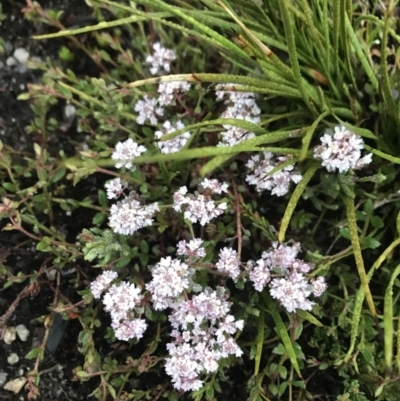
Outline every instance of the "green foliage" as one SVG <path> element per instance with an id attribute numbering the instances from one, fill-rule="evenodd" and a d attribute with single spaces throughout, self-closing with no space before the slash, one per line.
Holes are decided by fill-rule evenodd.
<path id="1" fill-rule="evenodd" d="M 134 1 L 86 0 L 97 22 L 91 26 L 65 30 L 61 24 L 63 11 L 43 9 L 38 2 L 27 5 L 24 16 L 39 27 L 44 24 L 57 28 L 58 32 L 35 35 L 35 39 L 65 38 L 57 56 L 36 66 L 44 71 L 41 81 L 31 85 L 18 99 L 30 102 L 34 117 L 25 131 L 36 141 L 33 151 L 22 154 L 7 146 L 0 145 L 1 219 L 7 221 L 6 230 L 18 230 L 35 242 L 37 252 L 44 252 L 59 273 L 75 262 L 85 271 L 71 280 L 83 298 L 83 309 L 68 304 L 62 312 L 75 311 L 81 326 L 77 347 L 84 357 L 83 365 L 75 368 L 75 378 L 85 382 L 99 376 L 102 384 L 92 394 L 99 399 L 181 399 L 181 395 L 163 380 L 167 317 L 143 301 L 141 312 L 150 323 L 145 339 L 128 343 L 128 359 L 103 355 L 95 339 L 101 338 L 112 346 L 121 347 L 110 327 L 105 326 L 82 277 L 94 279 L 93 267 L 117 269 L 124 278 L 144 288 L 152 267 L 162 257 L 174 255 L 177 241 L 201 235 L 208 254 L 196 268 L 196 277 L 201 285 L 227 285 L 235 316 L 245 320 L 245 329 L 236 336 L 245 356 L 241 360 L 224 359 L 217 373 L 206 375 L 204 387 L 190 395 L 196 400 L 214 400 L 236 391 L 230 381 L 240 380 L 238 387 L 246 389 L 249 400 L 312 399 L 320 395 L 339 400 L 398 400 L 400 359 L 398 253 L 400 222 L 398 185 L 400 132 L 399 72 L 394 68 L 400 62 L 396 15 L 397 1 L 381 2 L 258 0 L 140 0 Z M 324 275 L 330 287 L 309 311 L 286 312 L 267 292 L 257 293 L 242 273 L 235 285 L 217 272 L 213 264 L 220 248 L 227 246 L 240 247 L 242 262 L 257 258 L 276 240 L 301 242 L 308 261 L 317 264 L 312 276 Z M 134 104 L 145 95 L 155 97 L 158 83 L 186 81 L 193 85 L 183 100 L 178 96 L 167 117 L 178 116 L 186 126 L 161 138 L 164 142 L 190 131 L 191 138 L 179 153 L 162 154 L 155 143 L 154 132 L 160 125 L 138 125 Z M 231 184 L 225 199 L 232 211 L 200 229 L 169 210 L 173 193 L 183 185 L 194 188 L 201 176 L 212 175 Z M 102 187 L 104 180 L 120 176 L 144 203 L 159 202 L 160 208 L 153 225 L 131 236 L 118 235 L 106 227 L 110 204 Z M 365 149 L 374 155 L 372 165 L 360 172 L 328 173 L 312 155 L 323 131 L 340 123 L 365 139 Z M 264 192 L 260 197 L 245 181 L 244 165 L 250 156 L 262 152 L 294 156 L 269 172 L 270 176 L 295 162 L 304 177 L 288 195 L 277 199 Z M 234 90 L 254 92 L 262 110 L 259 124 L 239 118 L 221 118 L 222 103 L 215 100 L 214 91 L 219 84 L 231 84 Z M 68 139 L 73 151 L 51 152 L 50 137 L 71 128 L 71 123 L 54 119 L 53 110 L 67 103 L 76 106 L 76 131 L 85 133 L 85 140 Z M 152 77 L 144 60 L 157 40 L 176 51 L 178 56 L 169 75 Z M 110 156 L 116 143 L 130 137 L 149 150 L 134 160 L 136 171 L 116 170 Z M 63 213 L 91 215 L 79 238 L 79 246 L 56 223 L 60 208 Z M 16 283 L 36 283 L 44 271 L 33 270 L 28 274 L 12 271 L 5 262 L 0 268 L 0 276 L 6 288 Z M 256 135 L 234 146 L 216 146 L 216 139 L 226 124 Z M 74 71 L 78 50 L 98 68 L 96 78 Z M 44 355 L 42 347 L 32 349 L 26 357 L 36 359 L 35 375 Z M 228 381 L 224 372 L 232 367 L 233 374 L 233 380 Z M 142 388 L 129 387 L 134 376 Z M 336 393 L 328 388 L 333 379 Z M 313 387 L 314 374 L 320 388 Z M 0 54 L 5 45 L 0 39 Z"/>
<path id="2" fill-rule="evenodd" d="M 126 242 L 126 238 L 116 234 L 112 231 L 107 229 L 103 230 L 97 228 L 93 228 L 89 230 L 84 229 L 80 238 L 84 245 L 82 251 L 83 251 L 85 260 L 90 262 L 95 259 L 99 259 L 99 267 L 105 266 L 112 260 L 130 255 L 130 247 Z"/>

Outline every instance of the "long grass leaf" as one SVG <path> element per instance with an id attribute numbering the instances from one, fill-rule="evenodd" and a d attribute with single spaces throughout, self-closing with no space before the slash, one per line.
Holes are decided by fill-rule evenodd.
<path id="1" fill-rule="evenodd" d="M 305 158 L 307 154 L 311 140 L 315 130 L 320 122 L 321 122 L 323 118 L 330 114 L 330 111 L 326 110 L 328 111 L 325 111 L 318 117 L 307 131 L 305 135 L 302 140 L 302 144 L 303 144 L 300 152 L 299 161 L 303 161 Z"/>
<path id="2" fill-rule="evenodd" d="M 355 33 L 348 16 L 345 13 L 345 23 L 347 34 L 354 49 L 359 60 L 373 87 L 375 91 L 379 91 L 379 84 L 376 75 L 371 66 L 360 44 L 360 40 Z"/>
<path id="3" fill-rule="evenodd" d="M 255 365 L 254 372 L 254 376 L 257 376 L 259 372 L 260 364 L 262 355 L 264 338 L 265 326 L 265 315 L 264 308 L 260 308 L 260 313 L 258 317 L 257 329 L 256 346 Z"/>
<path id="4" fill-rule="evenodd" d="M 362 284 L 357 292 L 352 313 L 351 327 L 350 340 L 350 345 L 345 357 L 343 361 L 347 362 L 351 359 L 355 347 L 358 334 L 358 330 L 361 317 L 362 307 L 365 297 L 365 293 Z M 391 254 L 394 248 L 400 245 L 400 237 L 389 245 L 376 260 L 373 265 L 370 269 L 367 275 L 368 284 L 372 278 L 373 274 L 382 264 L 385 261 L 389 254 Z"/>
<path id="5" fill-rule="evenodd" d="M 388 53 L 388 45 L 389 25 L 393 19 L 392 15 L 393 11 L 393 2 L 389 2 L 385 16 L 384 21 L 384 26 L 382 34 L 381 47 L 380 66 L 380 70 L 382 89 L 382 93 L 387 110 L 389 115 L 396 121 L 399 126 L 400 123 L 400 119 L 392 93 L 390 85 L 390 81 L 388 73 L 389 69 L 387 61 Z"/>
<path id="6" fill-rule="evenodd" d="M 276 330 L 283 344 L 294 369 L 299 376 L 302 377 L 294 348 L 285 326 L 274 302 L 269 293 L 264 290 L 261 294 L 264 301 L 274 321 Z"/>
<path id="7" fill-rule="evenodd" d="M 207 35 L 214 39 L 220 46 L 242 58 L 246 59 L 251 60 L 250 56 L 239 47 L 235 44 L 217 32 L 211 29 L 207 26 L 200 22 L 196 19 L 185 13 L 185 10 L 172 6 L 161 0 L 152 0 L 148 2 L 152 6 L 157 6 L 161 9 L 170 12 L 178 17 L 191 24 Z M 142 4 L 146 2 L 141 1 Z"/>
<path id="8" fill-rule="evenodd" d="M 400 164 L 400 158 L 390 155 L 381 151 L 377 149 L 375 149 L 367 145 L 364 145 L 364 148 L 374 154 L 380 157 L 396 164 Z"/>
<path id="9" fill-rule="evenodd" d="M 323 327 L 323 324 L 316 318 L 310 313 L 307 311 L 299 309 L 297 309 L 296 312 L 297 315 L 303 319 L 308 321 L 314 325 L 318 327 Z"/>
<path id="10" fill-rule="evenodd" d="M 298 87 L 304 101 L 306 105 L 314 115 L 315 111 L 316 112 L 315 108 L 310 101 L 310 95 L 307 91 L 305 87 L 304 81 L 301 75 L 298 57 L 297 53 L 295 35 L 293 29 L 293 23 L 291 15 L 289 9 L 288 0 L 280 0 L 279 3 L 286 39 L 288 47 L 289 56 L 293 74 L 294 79 Z"/>
<path id="11" fill-rule="evenodd" d="M 393 338 L 394 334 L 393 321 L 393 286 L 395 281 L 397 277 L 400 273 L 400 265 L 398 265 L 394 271 L 385 292 L 384 301 L 384 312 L 383 316 L 384 332 L 384 352 L 386 368 L 389 370 L 391 370 L 393 362 Z"/>
<path id="12" fill-rule="evenodd" d="M 75 29 L 67 29 L 54 33 L 33 36 L 32 38 L 36 40 L 50 39 L 69 36 L 81 34 L 110 28 L 123 25 L 144 21 L 149 19 L 149 17 L 136 15 L 132 15 L 132 16 L 112 21 L 103 21 L 98 23 L 98 24 Z M 170 13 L 160 12 L 158 13 L 153 13 L 157 16 L 161 18 L 166 17 L 170 15 Z"/>
<path id="13" fill-rule="evenodd" d="M 279 232 L 278 237 L 279 242 L 284 242 L 286 231 L 289 226 L 290 221 L 297 204 L 307 185 L 317 170 L 320 164 L 316 162 L 312 162 L 310 166 L 303 176 L 302 180 L 300 182 L 296 187 L 292 194 L 283 216 Z"/>
<path id="14" fill-rule="evenodd" d="M 203 176 L 209 174 L 215 170 L 219 167 L 224 163 L 233 157 L 232 155 L 219 155 L 221 156 L 216 156 L 212 159 L 207 162 L 200 170 L 200 175 Z"/>
<path id="15" fill-rule="evenodd" d="M 376 311 L 375 307 L 371 293 L 366 273 L 359 240 L 358 232 L 355 209 L 354 204 L 354 200 L 348 196 L 344 196 L 344 201 L 346 209 L 347 219 L 354 255 L 359 277 L 362 284 L 366 299 L 371 313 L 374 319 L 376 319 Z"/>

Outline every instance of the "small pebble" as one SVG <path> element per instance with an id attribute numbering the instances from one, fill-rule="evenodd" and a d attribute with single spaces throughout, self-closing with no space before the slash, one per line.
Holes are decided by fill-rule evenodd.
<path id="1" fill-rule="evenodd" d="M 4 372 L 0 372 L 0 387 L 2 387 L 6 382 L 8 374 Z"/>
<path id="2" fill-rule="evenodd" d="M 29 57 L 29 52 L 24 48 L 18 48 L 14 50 L 13 57 L 21 64 L 25 64 Z"/>
<path id="3" fill-rule="evenodd" d="M 4 342 L 9 345 L 16 339 L 16 328 L 14 327 L 8 327 L 5 329 L 4 338 Z"/>
<path id="4" fill-rule="evenodd" d="M 29 334 L 29 330 L 24 326 L 26 325 L 21 324 L 17 326 L 16 327 L 15 329 L 17 334 L 21 341 L 25 342 L 26 341 L 27 341 Z"/>
<path id="5" fill-rule="evenodd" d="M 8 382 L 4 385 L 4 389 L 13 392 L 14 394 L 18 394 L 25 384 L 26 384 L 27 380 L 25 377 L 21 377 L 10 381 Z"/>
<path id="6" fill-rule="evenodd" d="M 47 272 L 46 274 L 49 281 L 54 281 L 56 278 L 57 273 L 57 269 L 52 269 L 48 271 Z"/>
<path id="7" fill-rule="evenodd" d="M 6 60 L 6 64 L 9 68 L 10 67 L 17 65 L 17 61 L 11 56 L 7 58 Z"/>
<path id="8" fill-rule="evenodd" d="M 8 356 L 7 361 L 10 365 L 14 365 L 14 364 L 18 363 L 19 359 L 18 355 L 15 353 L 13 353 Z"/>
<path id="9" fill-rule="evenodd" d="M 76 109 L 74 105 L 68 104 L 64 107 L 64 115 L 65 119 L 71 122 L 74 120 L 76 113 Z"/>

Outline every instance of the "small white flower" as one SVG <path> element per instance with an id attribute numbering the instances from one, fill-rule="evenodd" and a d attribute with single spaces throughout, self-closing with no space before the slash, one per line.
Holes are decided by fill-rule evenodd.
<path id="1" fill-rule="evenodd" d="M 215 180 L 205 180 L 199 184 L 199 189 L 204 189 L 202 190 L 211 189 L 210 193 L 199 194 L 201 193 L 191 194 L 187 194 L 187 187 L 182 187 L 173 194 L 174 202 L 173 209 L 180 212 L 184 207 L 184 218 L 194 223 L 198 222 L 203 226 L 208 223 L 214 218 L 222 214 L 227 207 L 226 201 L 216 205 L 211 197 L 211 193 L 219 193 L 227 191 L 227 184 L 222 184 Z"/>
<path id="2" fill-rule="evenodd" d="M 116 338 L 123 341 L 127 341 L 134 338 L 139 339 L 143 337 L 143 335 L 147 328 L 147 324 L 145 320 L 141 319 L 125 319 L 127 320 L 118 321 L 112 320 L 112 327 L 114 331 Z"/>
<path id="3" fill-rule="evenodd" d="M 97 276 L 96 280 L 90 284 L 90 288 L 93 295 L 95 299 L 100 299 L 102 292 L 103 292 L 108 289 L 112 281 L 118 277 L 117 273 L 113 271 L 104 271 L 101 275 Z"/>
<path id="4" fill-rule="evenodd" d="M 166 154 L 178 152 L 184 147 L 190 137 L 190 132 L 185 132 L 167 141 L 158 141 L 157 144 L 161 152 Z M 163 125 L 164 129 L 161 131 L 159 130 L 155 132 L 156 139 L 161 139 L 165 135 L 173 132 L 177 130 L 182 129 L 186 126 L 180 121 L 178 121 L 172 125 L 169 121 L 165 121 Z"/>
<path id="5" fill-rule="evenodd" d="M 250 185 L 255 185 L 257 192 L 261 192 L 265 190 L 271 191 L 271 195 L 282 196 L 288 193 L 290 188 L 291 183 L 298 183 L 302 180 L 302 175 L 295 171 L 293 164 L 289 165 L 278 171 L 272 174 L 269 173 L 276 167 L 290 159 L 285 156 L 280 156 L 276 158 L 269 152 L 264 152 L 262 160 L 259 155 L 252 156 L 246 165 L 253 173 L 246 176 L 246 180 Z"/>
<path id="6" fill-rule="evenodd" d="M 218 180 L 214 179 L 209 179 L 205 178 L 199 185 L 204 189 L 210 189 L 212 194 L 218 194 L 227 193 L 228 191 L 228 184 L 226 183 L 220 183 Z"/>
<path id="7" fill-rule="evenodd" d="M 294 312 L 298 309 L 307 310 L 311 310 L 314 303 L 307 298 L 311 294 L 312 288 L 302 275 L 288 278 L 274 279 L 271 282 L 271 288 L 270 293 L 272 297 L 277 299 L 285 308 L 289 312 Z"/>
<path id="8" fill-rule="evenodd" d="M 151 123 L 149 124 L 156 125 L 158 121 L 156 116 L 161 116 L 164 114 L 164 110 L 160 107 L 156 107 L 158 102 L 157 99 L 151 98 L 144 96 L 144 100 L 140 100 L 135 104 L 134 109 L 139 114 L 136 120 L 137 124 L 143 125 L 147 119 Z"/>
<path id="9" fill-rule="evenodd" d="M 149 205 L 141 205 L 139 201 L 131 198 L 127 198 L 111 206 L 109 224 L 114 232 L 125 235 L 131 235 L 136 231 L 143 227 L 152 225 L 153 221 L 153 216 L 159 209 L 158 204 L 154 203 Z"/>
<path id="10" fill-rule="evenodd" d="M 146 285 L 146 289 L 152 294 L 152 300 L 155 310 L 162 310 L 172 306 L 179 301 L 184 291 L 189 289 L 193 285 L 192 278 L 195 269 L 190 268 L 187 264 L 183 263 L 177 259 L 173 259 L 170 257 L 162 258 L 159 263 L 154 266 L 151 271 L 152 277 L 151 282 Z"/>
<path id="11" fill-rule="evenodd" d="M 132 161 L 137 157 L 138 157 L 147 150 L 143 145 L 139 145 L 130 138 L 129 137 L 126 141 L 117 143 L 114 151 L 112 155 L 112 159 L 116 161 L 115 167 L 118 168 L 124 167 L 128 169 L 135 170 L 136 168 Z"/>
<path id="12" fill-rule="evenodd" d="M 175 82 L 164 82 L 159 84 L 158 90 L 157 90 L 159 94 L 158 101 L 161 106 L 167 106 L 173 103 L 175 98 L 175 94 L 189 91 L 191 86 L 188 82 L 184 81 L 177 81 Z"/>
<path id="13" fill-rule="evenodd" d="M 112 320 L 117 326 L 121 321 L 130 320 L 135 308 L 139 307 L 143 297 L 141 294 L 141 289 L 132 283 L 122 282 L 121 283 L 112 285 L 105 294 L 103 298 L 104 309 L 109 312 Z"/>
<path id="14" fill-rule="evenodd" d="M 215 266 L 216 266 L 217 270 L 223 272 L 228 273 L 231 278 L 236 282 L 238 277 L 240 274 L 240 263 L 237 252 L 231 248 L 224 247 L 220 252 L 218 261 Z"/>
<path id="15" fill-rule="evenodd" d="M 258 124 L 260 121 L 259 115 L 261 112 L 255 101 L 253 93 L 236 91 L 223 91 L 217 90 L 216 94 L 218 99 L 221 99 L 227 96 L 229 98 L 225 102 L 228 106 L 221 116 L 223 118 L 233 118 L 248 121 L 254 124 Z M 219 142 L 217 146 L 233 146 L 251 138 L 256 137 L 254 133 L 242 128 L 225 124 L 223 126 L 227 130 L 221 133 L 222 140 Z M 240 89 L 243 85 L 226 84 L 224 85 L 218 85 L 217 89 L 231 88 L 236 89 Z"/>
<path id="16" fill-rule="evenodd" d="M 127 186 L 127 182 L 121 182 L 121 179 L 118 177 L 106 183 L 105 186 L 107 193 L 107 198 L 110 199 L 115 199 L 119 197 Z"/>
<path id="17" fill-rule="evenodd" d="M 317 279 L 312 282 L 314 296 L 319 297 L 325 292 L 327 286 L 325 280 L 322 276 L 319 276 Z"/>
<path id="18" fill-rule="evenodd" d="M 160 69 L 163 69 L 168 72 L 170 71 L 170 63 L 176 59 L 176 54 L 174 50 L 163 48 L 159 42 L 153 44 L 153 54 L 146 57 L 146 62 L 151 64 L 150 72 L 153 75 L 157 74 Z"/>
<path id="19" fill-rule="evenodd" d="M 240 320 L 236 321 L 234 316 L 228 314 L 231 303 L 227 301 L 227 295 L 225 289 L 219 286 L 215 291 L 210 288 L 205 288 L 203 292 L 188 299 L 176 304 L 168 318 L 173 328 L 171 335 L 175 340 L 167 345 L 169 356 L 166 360 L 166 372 L 171 378 L 173 384 L 176 389 L 184 391 L 192 391 L 197 390 L 203 386 L 201 375 L 217 372 L 219 366 L 218 362 L 223 358 L 233 355 L 240 357 L 243 353 L 237 344 L 233 336 L 237 331 L 242 329 L 244 322 Z"/>
<path id="20" fill-rule="evenodd" d="M 361 158 L 361 152 L 364 148 L 364 142 L 362 138 L 344 126 L 339 125 L 334 128 L 334 132 L 327 130 L 325 134 L 321 137 L 321 145 L 314 148 L 314 157 L 318 159 L 322 160 L 322 165 L 330 172 L 337 170 L 341 173 L 345 173 L 351 169 L 360 169 L 364 167 L 372 161 L 372 153 Z"/>
<path id="21" fill-rule="evenodd" d="M 190 258 L 201 258 L 206 256 L 205 248 L 201 247 L 201 246 L 203 242 L 202 240 L 197 238 L 187 242 L 183 240 L 178 243 L 177 252 L 178 255 L 186 256 Z"/>

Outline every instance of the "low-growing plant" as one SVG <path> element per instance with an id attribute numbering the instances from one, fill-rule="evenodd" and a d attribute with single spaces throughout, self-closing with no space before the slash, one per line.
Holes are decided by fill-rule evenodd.
<path id="1" fill-rule="evenodd" d="M 20 156 L 4 146 L 0 151 L 3 197 L 1 216 L 9 219 L 7 230 L 18 230 L 37 242 L 37 249 L 50 255 L 51 264 L 59 273 L 73 262 L 81 271 L 72 282 L 82 298 L 75 304 L 66 298 L 52 307 L 66 319 L 77 319 L 81 326 L 77 346 L 85 361 L 74 370 L 76 381 L 98 380 L 92 395 L 100 399 L 166 400 L 189 399 L 309 400 L 314 399 L 359 400 L 397 400 L 400 370 L 398 289 L 400 229 L 397 176 L 400 120 L 398 77 L 397 2 L 327 1 L 251 0 L 132 1 L 86 0 L 99 23 L 75 29 L 65 29 L 57 13 L 30 1 L 24 11 L 30 21 L 49 24 L 62 30 L 34 37 L 38 40 L 68 38 L 57 60 L 35 65 L 44 71 L 42 80 L 19 98 L 30 101 L 35 115 L 27 132 L 40 135 L 41 143 L 17 165 L 14 160 Z M 52 106 L 65 103 L 76 109 L 77 131 L 85 135 L 73 151 L 50 155 L 46 147 L 50 133 L 59 128 L 59 122 L 50 116 Z M 74 243 L 55 227 L 54 207 L 73 214 L 85 208 L 94 211 L 90 226 L 85 227 Z M 37 361 L 29 379 L 30 398 L 38 397 L 39 363 L 43 358 L 51 321 L 46 321 L 45 341 L 27 355 Z M 87 55 L 98 66 L 98 77 L 82 76 L 73 72 L 74 50 Z M 16 282 L 38 283 L 47 266 L 25 277 L 2 268 L 7 287 Z M 91 180 L 81 200 L 68 189 Z"/>

